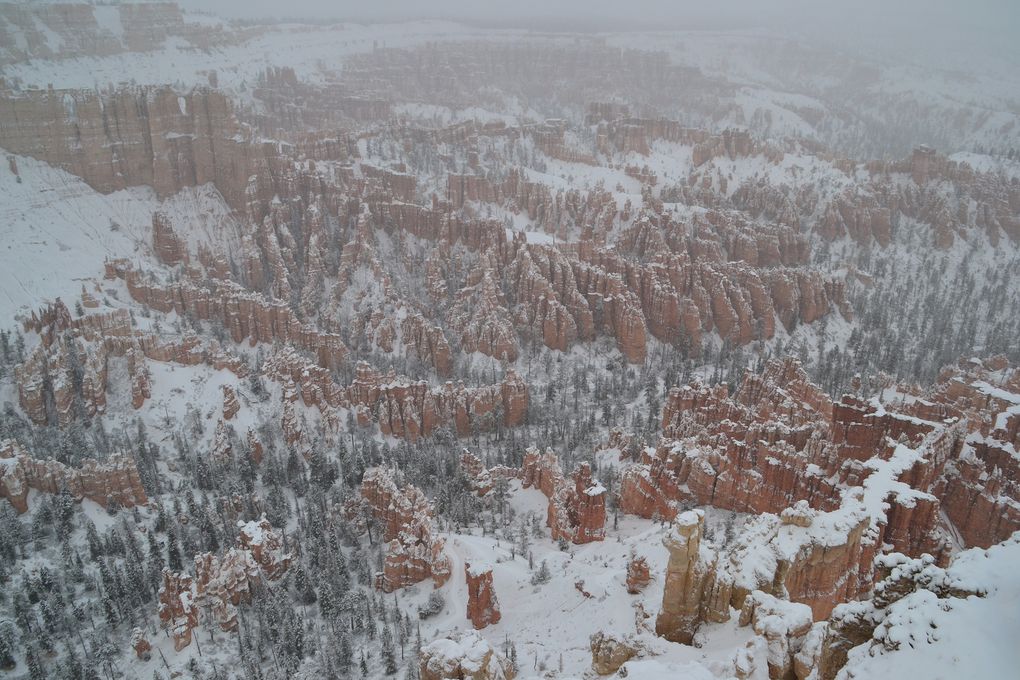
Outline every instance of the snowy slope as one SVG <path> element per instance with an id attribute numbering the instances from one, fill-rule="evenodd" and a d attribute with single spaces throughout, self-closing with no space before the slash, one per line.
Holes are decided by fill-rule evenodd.
<path id="1" fill-rule="evenodd" d="M 201 243 L 236 249 L 241 229 L 220 194 L 210 185 L 186 189 L 160 203 L 150 187 L 136 187 L 105 195 L 94 190 L 76 176 L 28 157 L 14 156 L 18 174 L 13 174 L 6 162 L 0 169 L 0 283 L 0 326 L 8 326 L 18 312 L 33 309 L 59 296 L 68 304 L 80 293 L 81 286 L 102 279 L 104 259 L 147 256 L 151 250 L 152 213 L 159 209 L 168 215 L 175 229 L 187 242 L 193 254 Z"/>
<path id="2" fill-rule="evenodd" d="M 0 169 L 0 275 L 0 325 L 9 326 L 18 310 L 36 307 L 59 296 L 70 302 L 80 291 L 81 285 L 102 277 L 104 258 L 133 256 L 150 238 L 152 213 L 160 203 L 150 188 L 134 188 L 105 195 L 96 192 L 80 179 L 68 173 L 27 157 L 16 157 L 18 176 L 12 173 L 6 163 Z"/>
<path id="3" fill-rule="evenodd" d="M 1016 577 L 1016 569 L 1020 561 L 1020 534 L 1010 540 L 987 550 L 973 549 L 960 554 L 948 571 L 951 577 L 958 579 L 966 586 L 972 584 L 990 589 L 984 597 L 938 599 L 930 591 L 920 590 L 895 603 L 887 617 L 888 629 L 882 632 L 888 645 L 863 645 L 851 651 L 847 665 L 837 677 L 841 680 L 855 680 L 910 677 L 937 680 L 969 677 L 995 679 L 1015 678 L 1020 667 L 1020 648 L 1017 644 L 1017 634 L 1020 629 L 1020 581 Z M 896 644 L 899 648 L 891 652 L 885 648 Z"/>

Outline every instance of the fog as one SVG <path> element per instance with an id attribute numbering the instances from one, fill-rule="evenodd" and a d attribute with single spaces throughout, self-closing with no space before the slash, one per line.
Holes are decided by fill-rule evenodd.
<path id="1" fill-rule="evenodd" d="M 493 26 L 545 30 L 605 31 L 609 30 L 690 29 L 764 29 L 812 41 L 822 41 L 855 51 L 928 62 L 951 68 L 956 61 L 1020 64 L 1020 3 L 1016 0 L 738 0 L 630 0 L 612 3 L 580 0 L 516 0 L 506 3 L 474 0 L 386 0 L 378 3 L 344 0 L 181 0 L 181 4 L 192 9 L 208 10 L 231 18 L 370 22 L 430 18 Z"/>

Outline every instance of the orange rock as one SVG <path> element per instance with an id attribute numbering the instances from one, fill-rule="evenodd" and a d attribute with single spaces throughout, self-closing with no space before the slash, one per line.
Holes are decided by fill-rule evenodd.
<path id="1" fill-rule="evenodd" d="M 467 616 L 476 630 L 499 622 L 501 617 L 499 603 L 494 590 L 492 579 L 492 567 L 488 565 L 472 565 L 465 562 L 465 574 L 468 591 Z"/>
<path id="2" fill-rule="evenodd" d="M 650 574 L 649 567 L 644 557 L 632 557 L 627 566 L 627 575 L 626 580 L 627 592 L 631 594 L 638 594 L 650 581 Z"/>
<path id="3" fill-rule="evenodd" d="M 388 468 L 376 467 L 365 471 L 360 491 L 362 505 L 348 504 L 347 513 L 352 519 L 364 521 L 360 508 L 383 527 L 383 538 L 387 543 L 384 558 L 384 570 L 376 575 L 375 586 L 386 593 L 431 578 L 438 589 L 451 577 L 451 563 L 443 551 L 445 540 L 437 535 L 433 522 L 432 506 L 419 489 L 411 485 L 398 487 L 394 479 L 394 472 Z"/>
<path id="4" fill-rule="evenodd" d="M 540 454 L 536 448 L 529 448 L 525 453 L 521 474 L 524 488 L 535 487 L 549 498 L 547 522 L 554 540 L 561 538 L 579 544 L 603 540 L 605 533 L 605 501 L 606 489 L 592 478 L 590 464 L 581 463 L 573 474 L 570 483 L 565 479 L 559 466 L 558 457 L 550 450 Z"/>
<path id="5" fill-rule="evenodd" d="M 223 416 L 224 420 L 231 420 L 238 412 L 240 407 L 235 390 L 229 385 L 222 385 L 223 399 Z"/>
<path id="6" fill-rule="evenodd" d="M 79 469 L 70 468 L 54 460 L 43 460 L 31 458 L 13 439 L 0 443 L 0 460 L 5 462 L 0 467 L 0 497 L 6 497 L 19 512 L 27 511 L 27 495 L 29 488 L 54 495 L 65 489 L 78 501 L 87 498 L 105 507 L 114 502 L 126 508 L 147 504 L 147 498 L 132 457 L 121 454 L 114 454 L 102 462 L 90 459 Z"/>

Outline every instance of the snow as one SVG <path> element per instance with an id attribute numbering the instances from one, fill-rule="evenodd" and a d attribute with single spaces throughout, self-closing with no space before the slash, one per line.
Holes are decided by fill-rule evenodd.
<path id="1" fill-rule="evenodd" d="M 62 48 L 63 42 L 59 35 L 51 29 L 37 16 L 32 17 L 36 29 L 42 34 L 48 49 L 53 53 L 59 53 Z"/>
<path id="2" fill-rule="evenodd" d="M 207 50 L 194 47 L 181 37 L 173 36 L 153 50 L 140 53 L 121 53 L 105 56 L 26 61 L 4 66 L 5 76 L 11 80 L 20 80 L 24 86 L 45 87 L 50 84 L 59 89 L 75 88 L 126 82 L 157 85 L 179 82 L 187 87 L 207 85 L 209 72 L 216 71 L 220 87 L 239 93 L 243 85 L 252 83 L 265 68 L 282 64 L 293 66 L 299 78 L 317 81 L 324 80 L 324 72 L 341 69 L 345 57 L 383 47 L 410 47 L 430 42 L 456 40 L 485 36 L 497 39 L 509 39 L 526 34 L 510 31 L 488 31 L 442 21 L 413 22 L 371 25 L 342 24 L 326 26 L 314 26 L 294 24 L 273 24 L 236 44 L 224 44 Z M 209 24 L 209 19 L 200 15 L 185 15 L 189 21 Z"/>
<path id="3" fill-rule="evenodd" d="M 1020 395 L 1013 393 L 1001 388 L 996 387 L 984 381 L 975 381 L 972 385 L 984 394 L 1010 403 L 1016 405 L 1020 405 Z"/>
<path id="4" fill-rule="evenodd" d="M 527 243 L 532 244 L 553 245 L 561 242 L 553 235 L 542 232 L 535 231 L 519 230 L 507 228 L 506 233 L 508 238 L 512 238 L 514 234 L 521 233 L 525 236 Z"/>
<path id="5" fill-rule="evenodd" d="M 62 296 L 69 302 L 79 294 L 81 285 L 102 278 L 104 258 L 132 257 L 139 252 L 151 233 L 151 214 L 160 204 L 150 188 L 133 188 L 104 195 L 95 191 L 75 176 L 33 159 L 15 156 L 19 173 L 16 177 L 4 164 L 0 171 L 0 237 L 0 318 L 6 327 L 17 313 Z"/>
<path id="6" fill-rule="evenodd" d="M 637 614 L 639 606 L 653 615 L 659 608 L 668 553 L 661 541 L 669 528 L 639 518 L 621 515 L 617 531 L 608 526 L 606 541 L 571 546 L 564 552 L 549 537 L 533 538 L 530 548 L 535 569 L 545 560 L 552 576 L 548 584 L 533 586 L 527 556 L 511 556 L 512 543 L 477 533 L 446 533 L 445 553 L 450 557 L 453 578 L 439 590 L 447 603 L 442 613 L 421 623 L 424 639 L 452 637 L 464 629 L 467 598 L 464 563 L 480 571 L 492 567 L 494 590 L 501 604 L 502 621 L 478 632 L 499 651 L 507 635 L 516 645 L 522 678 L 539 677 L 543 668 L 555 669 L 562 654 L 565 677 L 578 677 L 591 666 L 590 635 L 601 631 L 621 637 L 634 634 L 653 658 L 633 660 L 627 664 L 628 671 L 641 673 L 684 672 L 700 679 L 732 674 L 732 654 L 753 636 L 751 629 L 737 627 L 736 614 L 727 624 L 705 625 L 699 634 L 700 648 L 670 643 L 653 635 L 654 618 L 642 620 Z M 548 505 L 546 497 L 537 489 L 522 489 L 518 480 L 511 480 L 509 502 L 519 518 L 531 513 L 544 520 Z M 633 553 L 647 558 L 653 581 L 638 595 L 627 594 L 625 584 L 627 565 Z M 432 589 L 420 586 L 401 591 L 400 598 L 411 597 L 416 605 L 424 603 Z M 586 598 L 575 585 L 579 581 L 592 597 Z"/>
<path id="7" fill-rule="evenodd" d="M 473 578 L 477 578 L 487 573 L 492 571 L 493 567 L 489 562 L 480 560 L 471 562 L 467 568 L 467 573 Z"/>
<path id="8" fill-rule="evenodd" d="M 113 5 L 98 5 L 93 7 L 93 13 L 100 28 L 107 30 L 118 40 L 122 40 L 124 36 L 124 30 L 120 16 L 120 8 Z"/>
<path id="9" fill-rule="evenodd" d="M 920 590 L 891 605 L 884 623 L 875 634 L 887 644 L 862 645 L 850 651 L 847 665 L 837 677 L 841 680 L 916 677 L 937 680 L 967 677 L 1004 679 L 1015 677 L 1020 664 L 1020 647 L 1016 643 L 1016 635 L 1020 627 L 1020 581 L 1016 577 L 1016 565 L 1020 563 L 1020 534 L 988 550 L 974 549 L 961 552 L 947 570 L 948 577 L 962 586 L 978 587 L 989 590 L 984 597 L 972 596 L 940 600 L 930 591 Z M 894 651 L 885 647 L 898 646 Z"/>
<path id="10" fill-rule="evenodd" d="M 161 202 L 149 187 L 135 187 L 107 194 L 98 193 L 76 176 L 42 162 L 24 156 L 14 156 L 19 175 L 12 174 L 5 163 L 0 170 L 0 244 L 0 325 L 7 325 L 16 314 L 27 312 L 61 296 L 70 307 L 84 283 L 89 290 L 102 279 L 105 259 L 140 257 L 151 249 L 152 212 L 162 210 L 194 254 L 201 243 L 218 249 L 234 249 L 239 245 L 241 229 L 219 192 L 210 184 L 184 190 Z"/>
<path id="11" fill-rule="evenodd" d="M 265 536 L 260 522 L 254 520 L 245 522 L 238 520 L 239 531 L 247 537 L 249 545 L 255 546 L 263 543 Z"/>

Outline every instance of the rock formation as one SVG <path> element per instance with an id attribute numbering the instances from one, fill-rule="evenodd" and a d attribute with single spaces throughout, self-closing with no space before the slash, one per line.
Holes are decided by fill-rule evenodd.
<path id="1" fill-rule="evenodd" d="M 664 411 L 664 444 L 646 451 L 623 474 L 621 508 L 648 516 L 673 516 L 684 503 L 702 503 L 756 513 L 727 550 L 717 553 L 704 544 L 701 512 L 679 513 L 665 543 L 670 552 L 662 610 L 655 624 L 659 635 L 689 643 L 701 622 L 728 618 L 729 607 L 743 608 L 742 622 L 753 624 L 754 609 L 765 603 L 769 613 L 782 603 L 784 621 L 796 610 L 796 626 L 763 625 L 772 677 L 787 677 L 796 665 L 810 619 L 825 620 L 839 605 L 866 596 L 882 576 L 883 550 L 899 550 L 928 564 L 949 562 L 947 524 L 964 503 L 989 518 L 977 540 L 990 541 L 1013 520 L 1004 500 L 997 505 L 972 502 L 959 475 L 970 467 L 1001 459 L 998 475 L 1009 476 L 1010 462 L 994 453 L 1013 440 L 1016 375 L 1005 361 L 965 362 L 945 373 L 941 382 L 932 389 L 897 387 L 917 395 L 889 404 L 846 396 L 834 404 L 807 382 L 794 362 L 773 362 L 759 375 L 749 374 L 731 399 L 724 390 L 695 385 L 672 391 Z M 861 621 L 847 617 L 844 637 L 858 639 L 852 631 Z M 752 479 L 757 495 L 734 481 Z M 780 614 L 764 613 L 764 621 Z"/>
<path id="2" fill-rule="evenodd" d="M 366 422 L 376 421 L 384 435 L 414 440 L 433 434 L 439 427 L 447 427 L 458 436 L 466 436 L 476 431 L 488 431 L 500 425 L 513 427 L 522 423 L 527 413 L 528 387 L 514 369 L 508 369 L 502 382 L 495 385 L 472 388 L 447 382 L 441 387 L 430 387 L 425 381 L 412 381 L 394 374 L 382 374 L 372 369 L 367 363 L 359 362 L 354 380 L 349 387 L 343 388 L 336 384 L 328 370 L 315 366 L 291 350 L 284 350 L 273 356 L 264 366 L 268 376 L 294 386 L 307 406 L 316 406 L 325 414 L 338 407 L 355 409 Z"/>
<path id="3" fill-rule="evenodd" d="M 13 439 L 0 443 L 0 497 L 7 498 L 18 512 L 23 513 L 28 509 L 27 496 L 30 488 L 45 493 L 56 494 L 66 490 L 77 502 L 86 498 L 106 507 L 114 503 L 128 508 L 147 504 L 147 497 L 133 459 L 125 454 L 116 454 L 103 461 L 88 459 L 81 468 L 70 468 L 54 460 L 40 459 L 30 456 Z"/>
<path id="4" fill-rule="evenodd" d="M 564 478 L 557 457 L 550 449 L 541 454 L 536 448 L 529 448 L 525 453 L 522 469 L 523 486 L 537 488 L 549 498 L 547 522 L 554 540 L 561 538 L 579 544 L 602 540 L 605 535 L 605 501 L 606 489 L 592 478 L 590 466 L 586 463 L 580 464 L 571 477 L 569 482 Z"/>
<path id="5" fill-rule="evenodd" d="M 637 655 L 642 651 L 636 642 L 626 639 L 621 639 L 600 631 L 590 637 L 590 647 L 592 654 L 592 670 L 599 675 L 611 675 L 618 672 L 626 662 Z"/>
<path id="6" fill-rule="evenodd" d="M 238 412 L 240 408 L 236 392 L 230 385 L 222 385 L 223 403 L 222 411 L 224 420 L 231 420 Z"/>
<path id="7" fill-rule="evenodd" d="M 756 634 L 764 637 L 767 645 L 768 677 L 774 680 L 784 680 L 794 675 L 795 657 L 801 650 L 812 625 L 811 609 L 804 605 L 778 599 L 759 591 L 754 591 L 746 599 L 740 614 L 739 624 L 743 626 L 750 625 Z"/>
<path id="8" fill-rule="evenodd" d="M 643 557 L 632 556 L 627 566 L 626 584 L 627 592 L 631 594 L 636 594 L 642 591 L 646 585 L 647 586 L 651 579 L 649 567 L 646 559 Z"/>
<path id="9" fill-rule="evenodd" d="M 485 496 L 492 490 L 494 482 L 493 477 L 478 457 L 466 450 L 461 453 L 460 465 L 471 486 L 475 491 L 479 497 Z"/>
<path id="10" fill-rule="evenodd" d="M 431 504 L 417 487 L 410 485 L 399 487 L 394 478 L 394 471 L 383 467 L 366 469 L 360 491 L 363 512 L 357 505 L 348 506 L 348 514 L 357 520 L 362 512 L 382 527 L 382 540 L 387 541 L 384 557 L 384 570 L 376 575 L 375 586 L 387 593 L 431 578 L 438 589 L 451 577 L 451 564 L 444 552 L 445 539 L 438 536 L 433 523 Z"/>
<path id="11" fill-rule="evenodd" d="M 159 616 L 163 627 L 169 630 L 174 639 L 176 652 L 190 645 L 193 630 L 200 623 L 199 612 L 204 608 L 224 633 L 238 630 L 237 606 L 251 601 L 256 587 L 262 579 L 277 580 L 287 571 L 292 559 L 292 554 L 284 550 L 282 539 L 263 516 L 259 521 L 239 522 L 239 546 L 227 550 L 222 554 L 203 553 L 194 556 L 194 576 L 163 569 L 163 584 L 159 591 Z"/>
<path id="12" fill-rule="evenodd" d="M 443 638 L 432 641 L 421 649 L 419 658 L 420 676 L 423 680 L 512 680 L 515 676 L 508 659 L 503 656 L 475 631 L 467 631 L 448 638 Z"/>
<path id="13" fill-rule="evenodd" d="M 0 127 L 0 145 L 10 152 L 30 156 L 73 173 L 100 192 L 107 193 L 132 186 L 149 185 L 163 198 L 182 189 L 212 182 L 232 207 L 243 210 L 249 177 L 276 152 L 271 145 L 258 145 L 234 118 L 231 105 L 223 93 L 206 88 L 179 93 L 170 87 L 154 88 L 128 88 L 102 94 L 89 90 L 30 90 L 17 93 L 0 88 L 0 118 L 12 124 Z"/>
<path id="14" fill-rule="evenodd" d="M 131 641 L 131 645 L 138 659 L 147 661 L 151 656 L 151 645 L 142 630 L 138 628 L 134 628 L 132 632 Z"/>
<path id="15" fill-rule="evenodd" d="M 710 595 L 710 585 L 716 557 L 708 550 L 702 548 L 701 541 L 704 525 L 704 512 L 699 510 L 682 513 L 677 518 L 663 542 L 669 552 L 669 561 L 666 574 L 661 609 L 655 624 L 656 633 L 672 641 L 690 644 L 703 617 L 704 602 Z"/>
<path id="16" fill-rule="evenodd" d="M 465 563 L 465 574 L 468 591 L 467 616 L 476 630 L 500 622 L 501 614 L 493 584 L 492 571 L 491 565 Z"/>
<path id="17" fill-rule="evenodd" d="M 863 645 L 877 646 L 880 651 L 894 649 L 904 642 L 898 635 L 890 635 L 890 630 L 902 620 L 897 611 L 901 600 L 913 600 L 917 598 L 950 609 L 952 598 L 983 597 L 993 583 L 975 583 L 973 578 L 959 578 L 960 572 L 951 567 L 947 570 L 937 567 L 930 556 L 912 559 L 896 552 L 878 557 L 876 563 L 879 579 L 870 598 L 860 601 L 845 603 L 836 608 L 827 622 L 815 625 L 808 642 L 797 657 L 798 677 L 806 677 L 812 670 L 820 680 L 832 680 L 846 663 L 851 649 Z"/>

